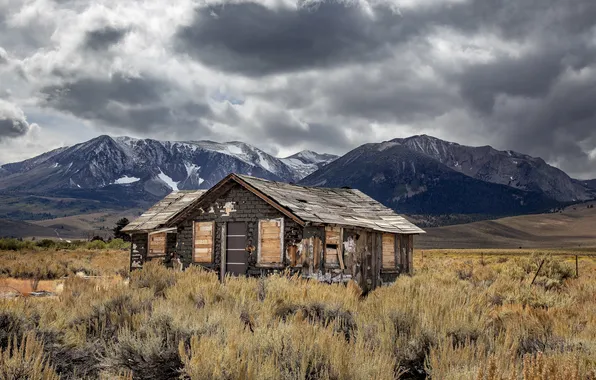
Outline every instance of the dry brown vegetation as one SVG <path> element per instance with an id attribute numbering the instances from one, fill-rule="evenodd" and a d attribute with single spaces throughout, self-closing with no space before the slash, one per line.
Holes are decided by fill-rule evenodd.
<path id="1" fill-rule="evenodd" d="M 100 276 L 114 275 L 118 274 L 128 276 L 129 254 L 128 250 L 93 250 L 89 249 L 67 250 L 52 250 L 26 249 L 18 251 L 0 251 L 0 278 L 19 278 L 43 280 L 50 280 L 74 275 L 80 271 L 86 275 Z"/>
<path id="2" fill-rule="evenodd" d="M 195 267 L 181 273 L 151 264 L 132 274 L 129 284 L 121 283 L 105 288 L 80 278 L 68 279 L 63 293 L 56 299 L 32 299 L 0 300 L 0 345 L 3 357 L 13 358 L 0 362 L 0 371 L 18 367 L 18 363 L 34 363 L 36 378 L 53 378 L 54 374 L 66 379 L 130 376 L 134 378 L 249 379 L 368 379 L 416 378 L 497 380 L 596 379 L 596 261 L 588 256 L 580 259 L 580 278 L 574 278 L 575 266 L 566 256 L 536 253 L 524 255 L 472 252 L 426 252 L 416 255 L 416 275 L 402 277 L 394 284 L 378 289 L 363 298 L 355 286 L 327 285 L 281 275 L 263 279 L 250 278 L 228 279 L 222 285 L 214 274 Z M 531 282 L 543 258 L 545 263 L 532 286 Z M 22 343 L 36 348 L 27 355 Z"/>
<path id="3" fill-rule="evenodd" d="M 596 236 L 593 229 L 596 224 L 596 208 L 587 208 L 596 202 L 570 206 L 561 212 L 541 214 L 524 215 L 457 225 L 432 228 L 426 228 L 427 234 L 420 236 L 417 240 L 417 246 L 423 248 L 491 248 L 489 247 L 500 248 L 538 247 L 542 248 L 559 247 L 596 247 Z"/>

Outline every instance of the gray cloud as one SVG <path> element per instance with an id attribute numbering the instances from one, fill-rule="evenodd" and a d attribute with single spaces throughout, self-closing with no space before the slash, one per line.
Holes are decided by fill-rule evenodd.
<path id="1" fill-rule="evenodd" d="M 279 111 L 274 112 L 261 112 L 257 114 L 257 118 L 260 128 L 259 135 L 263 136 L 265 140 L 274 143 L 274 145 L 287 147 L 302 146 L 306 146 L 313 150 L 321 150 L 328 151 L 331 145 L 336 149 L 347 150 L 351 147 L 351 142 L 347 138 L 342 126 L 336 125 L 324 125 L 316 122 L 299 120 L 293 119 L 287 112 Z"/>
<path id="2" fill-rule="evenodd" d="M 125 37 L 127 33 L 127 29 L 121 29 L 110 26 L 106 26 L 106 27 L 89 31 L 86 33 L 84 41 L 84 46 L 92 50 L 99 51 L 107 49 L 111 46 L 121 41 Z"/>
<path id="3" fill-rule="evenodd" d="M 198 60 L 219 70 L 241 73 L 254 76 L 350 63 L 378 60 L 391 53 L 386 43 L 393 40 L 404 39 L 415 31 L 411 24 L 387 8 L 380 9 L 375 21 L 360 7 L 347 2 L 327 1 L 309 5 L 305 2 L 299 3 L 297 9 L 272 9 L 257 3 L 249 2 L 197 8 L 194 21 L 191 25 L 180 29 L 177 36 L 179 51 L 188 53 Z"/>
<path id="4" fill-rule="evenodd" d="M 0 65 L 3 65 L 8 63 L 8 56 L 5 50 L 1 47 L 0 48 Z"/>
<path id="5" fill-rule="evenodd" d="M 22 110 L 13 104 L 0 100 L 0 142 L 4 139 L 19 137 L 25 135 L 29 131 L 30 127 L 29 123 L 28 123 Z"/>
<path id="6" fill-rule="evenodd" d="M 199 123 L 199 118 L 207 116 L 210 110 L 208 106 L 194 102 L 188 102 L 180 107 L 168 106 L 165 99 L 172 89 L 168 83 L 158 79 L 146 76 L 127 76 L 121 73 L 117 73 L 108 77 L 102 78 L 84 78 L 59 85 L 48 86 L 42 89 L 45 99 L 45 105 L 54 108 L 62 110 L 84 119 L 98 121 L 105 125 L 148 133 L 164 127 L 173 128 L 188 123 Z"/>

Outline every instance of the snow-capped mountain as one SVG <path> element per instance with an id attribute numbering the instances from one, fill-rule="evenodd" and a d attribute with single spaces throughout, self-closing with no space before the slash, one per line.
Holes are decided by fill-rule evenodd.
<path id="1" fill-rule="evenodd" d="M 321 154 L 308 150 L 304 150 L 288 157 L 281 159 L 281 161 L 291 168 L 292 168 L 294 172 L 298 174 L 299 179 L 303 178 L 319 169 L 338 158 L 338 156 L 330 154 Z"/>
<path id="2" fill-rule="evenodd" d="M 322 155 L 312 152 L 301 152 L 285 159 L 276 158 L 257 148 L 241 142 L 220 143 L 209 141 L 163 141 L 122 137 L 100 136 L 86 142 L 69 147 L 57 149 L 27 160 L 2 166 L 5 173 L 0 179 L 0 190 L 42 193 L 58 191 L 64 193 L 102 189 L 116 194 L 120 188 L 126 188 L 126 192 L 135 196 L 146 194 L 156 197 L 160 197 L 174 190 L 209 188 L 231 172 L 247 174 L 278 181 L 297 181 L 316 170 L 335 156 Z"/>
<path id="3" fill-rule="evenodd" d="M 425 135 L 421 135 L 402 139 L 395 139 L 390 142 L 400 144 L 413 151 L 422 153 L 438 161 L 452 169 L 474 178 L 484 181 L 504 185 L 518 189 L 528 191 L 541 192 L 553 199 L 564 202 L 582 201 L 593 198 L 591 192 L 583 185 L 578 183 L 561 170 L 549 165 L 542 159 L 511 151 L 500 151 L 488 146 L 474 147 L 466 146 Z"/>
<path id="4" fill-rule="evenodd" d="M 387 206 L 405 214 L 444 215 L 464 214 L 501 216 L 544 211 L 556 206 L 558 202 L 548 197 L 542 192 L 525 191 L 508 186 L 477 179 L 450 168 L 436 159 L 396 141 L 366 144 L 351 151 L 300 181 L 299 184 L 310 186 L 339 187 L 347 186 L 358 189 Z"/>

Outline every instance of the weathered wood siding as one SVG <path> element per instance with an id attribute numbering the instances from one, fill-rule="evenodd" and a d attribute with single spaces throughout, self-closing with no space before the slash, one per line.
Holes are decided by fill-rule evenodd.
<path id="1" fill-rule="evenodd" d="M 202 207 L 197 207 L 188 211 L 184 220 L 177 226 L 178 234 L 178 254 L 185 268 L 192 264 L 199 264 L 217 271 L 221 274 L 222 233 L 223 227 L 227 222 L 247 222 L 247 245 L 255 248 L 248 254 L 249 267 L 247 273 L 256 275 L 269 272 L 272 268 L 262 267 L 258 264 L 259 220 L 283 219 L 283 234 L 284 238 L 283 247 L 280 247 L 278 256 L 281 257 L 281 251 L 286 252 L 286 246 L 302 239 L 300 227 L 293 221 L 286 217 L 277 210 L 255 195 L 238 184 L 233 184 L 209 195 L 201 203 Z M 213 238 L 213 260 L 209 263 L 198 263 L 193 260 L 193 225 L 194 221 L 199 222 L 215 222 Z M 285 257 L 281 264 L 284 265 L 288 262 Z"/>
<path id="2" fill-rule="evenodd" d="M 141 233 L 139 234 L 133 234 L 131 238 L 130 270 L 138 269 L 142 268 L 147 256 L 148 240 L 148 233 Z"/>
<path id="3" fill-rule="evenodd" d="M 166 249 L 167 243 L 166 239 L 167 235 L 164 231 L 160 233 L 152 233 L 148 235 L 148 250 L 147 257 L 151 258 L 158 256 L 166 256 Z"/>

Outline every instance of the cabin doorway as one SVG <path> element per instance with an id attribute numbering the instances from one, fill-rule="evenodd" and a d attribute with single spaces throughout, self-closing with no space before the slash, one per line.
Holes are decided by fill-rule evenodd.
<path id="1" fill-rule="evenodd" d="M 246 250 L 247 242 L 247 225 L 243 222 L 228 222 L 226 230 L 226 272 L 234 276 L 245 275 L 248 268 L 248 254 Z"/>

